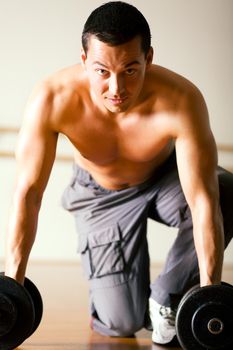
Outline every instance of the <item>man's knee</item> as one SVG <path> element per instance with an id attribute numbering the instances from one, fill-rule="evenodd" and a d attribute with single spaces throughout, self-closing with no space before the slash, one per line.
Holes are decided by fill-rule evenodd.
<path id="1" fill-rule="evenodd" d="M 140 317 L 135 317 L 132 315 L 127 315 L 127 317 L 122 318 L 118 317 L 113 320 L 109 320 L 109 322 L 105 323 L 105 324 L 100 321 L 94 322 L 93 326 L 94 330 L 102 334 L 107 336 L 122 337 L 130 337 L 136 333 L 138 331 L 144 327 L 144 321 L 145 320 Z"/>
<path id="2" fill-rule="evenodd" d="M 131 336 L 144 327 L 144 319 L 140 317 L 136 317 L 132 315 L 130 316 L 132 317 L 127 317 L 127 320 L 123 321 L 123 323 L 114 325 L 114 327 L 117 331 L 119 337 L 124 337 Z"/>
<path id="3" fill-rule="evenodd" d="M 111 288 L 96 288 L 91 290 L 91 311 L 94 318 L 96 316 L 97 320 L 95 323 L 94 329 L 105 335 L 123 337 L 130 336 L 139 330 L 144 326 L 144 321 L 148 303 L 149 287 L 147 278 L 138 274 L 124 283 L 112 286 Z"/>
<path id="4" fill-rule="evenodd" d="M 109 296 L 109 302 L 93 303 L 92 306 L 92 314 L 95 319 L 93 326 L 94 330 L 105 335 L 110 336 L 123 337 L 127 337 L 132 335 L 141 329 L 144 325 L 146 309 L 147 299 L 141 301 L 137 300 L 137 303 L 133 302 L 132 298 L 123 298 L 122 294 L 119 294 L 117 298 L 111 299 Z"/>

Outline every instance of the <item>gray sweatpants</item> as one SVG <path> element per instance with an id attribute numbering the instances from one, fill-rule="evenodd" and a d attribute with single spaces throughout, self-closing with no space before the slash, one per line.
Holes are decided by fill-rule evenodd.
<path id="1" fill-rule="evenodd" d="M 142 184 L 121 190 L 108 190 L 100 186 L 87 171 L 75 165 L 72 180 L 63 195 L 62 201 L 64 208 L 71 212 L 74 216 L 79 239 L 79 250 L 85 273 L 89 279 L 90 291 L 90 308 L 93 319 L 93 326 L 95 330 L 103 334 L 113 336 L 129 336 L 145 326 L 147 321 L 148 298 L 151 297 L 161 304 L 175 307 L 181 297 L 190 287 L 198 282 L 199 278 L 198 264 L 193 240 L 192 221 L 190 211 L 181 188 L 177 170 L 175 154 L 174 153 L 151 179 Z M 157 279 L 150 284 L 149 257 L 146 231 L 148 217 L 166 225 L 179 228 L 178 234 L 173 245 L 170 250 L 163 270 Z M 218 168 L 221 198 L 221 206 L 224 218 L 225 236 L 226 247 L 233 235 L 233 214 L 232 210 L 233 194 L 233 175 L 223 169 Z M 159 242 L 163 238 L 157 233 Z"/>

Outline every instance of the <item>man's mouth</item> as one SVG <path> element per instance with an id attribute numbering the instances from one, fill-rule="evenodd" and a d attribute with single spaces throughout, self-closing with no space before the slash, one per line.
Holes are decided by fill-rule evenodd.
<path id="1" fill-rule="evenodd" d="M 124 103 L 127 98 L 128 97 L 117 98 L 113 98 L 109 97 L 108 100 L 114 105 L 119 105 L 123 103 Z"/>

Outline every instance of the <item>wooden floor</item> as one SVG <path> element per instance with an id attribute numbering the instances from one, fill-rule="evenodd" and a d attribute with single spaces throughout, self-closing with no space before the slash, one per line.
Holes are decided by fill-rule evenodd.
<path id="1" fill-rule="evenodd" d="M 36 283 L 42 295 L 44 304 L 44 312 L 42 321 L 39 327 L 34 334 L 21 345 L 17 350 L 140 350 L 165 350 L 169 348 L 152 344 L 151 339 L 151 332 L 144 330 L 139 331 L 134 338 L 112 338 L 102 336 L 92 331 L 89 326 L 88 303 L 88 288 L 87 283 L 83 276 L 79 264 L 31 264 L 26 275 Z M 223 279 L 228 282 L 233 283 L 233 269 L 225 269 Z M 154 278 L 158 273 L 158 269 L 154 268 L 151 273 Z M 182 349 L 179 347 L 172 347 L 173 350 Z"/>

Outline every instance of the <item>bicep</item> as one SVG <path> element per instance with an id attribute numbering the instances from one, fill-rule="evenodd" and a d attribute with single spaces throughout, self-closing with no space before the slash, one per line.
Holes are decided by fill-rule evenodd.
<path id="1" fill-rule="evenodd" d="M 212 199 L 218 198 L 217 162 L 217 154 L 215 141 L 209 125 L 208 112 L 202 100 L 197 107 L 190 110 L 190 114 L 183 118 L 181 127 L 176 142 L 176 150 L 178 170 L 181 183 L 186 199 L 190 206 L 195 206 L 197 200 L 201 199 L 201 201 L 205 200 L 210 203 Z"/>
<path id="2" fill-rule="evenodd" d="M 187 138 L 177 140 L 176 145 L 177 162 L 179 175 L 182 187 L 187 200 L 191 207 L 194 205 L 196 200 L 202 197 L 209 197 L 217 194 L 218 189 L 217 182 L 217 176 L 216 171 L 217 163 L 216 148 L 215 143 L 212 137 L 208 136 L 206 140 L 202 143 Z"/>
<path id="3" fill-rule="evenodd" d="M 22 127 L 20 131 L 18 143 L 16 150 L 17 170 L 17 187 L 22 190 L 26 191 L 33 188 L 41 195 L 46 187 L 55 157 L 57 140 L 57 134 L 51 128 L 48 121 L 51 112 L 43 98 L 40 102 L 36 99 L 29 102 L 26 108 Z"/>

